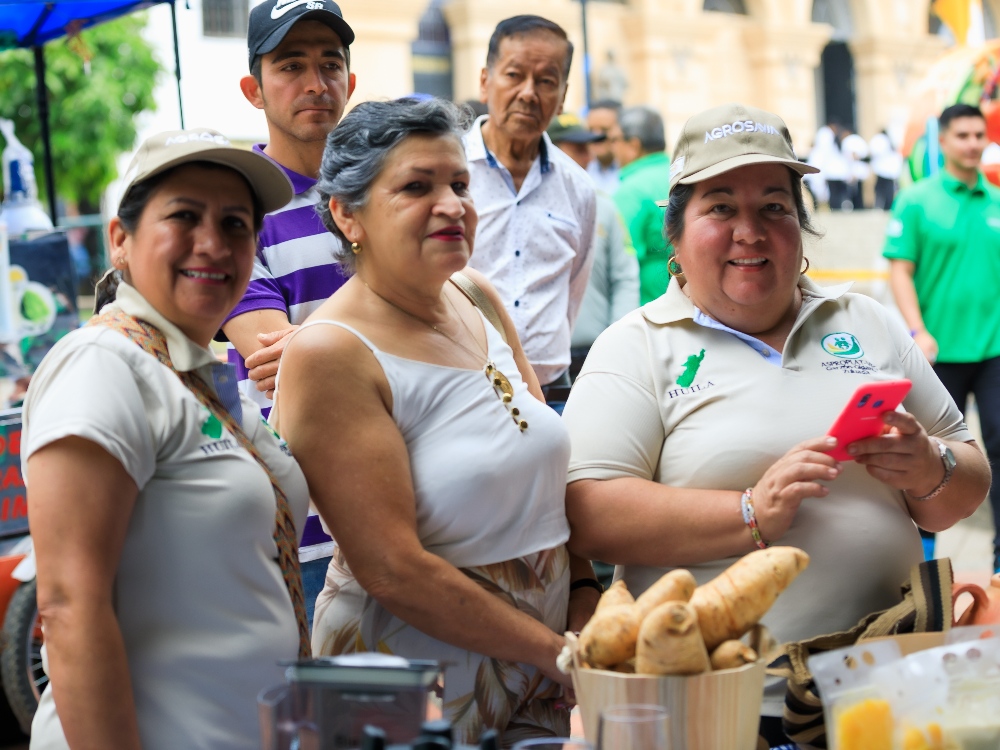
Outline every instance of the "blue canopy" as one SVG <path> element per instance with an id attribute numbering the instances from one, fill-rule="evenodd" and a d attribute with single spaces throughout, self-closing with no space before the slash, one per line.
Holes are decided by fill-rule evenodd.
<path id="1" fill-rule="evenodd" d="M 39 46 L 69 33 L 108 21 L 120 16 L 170 0 L 0 0 L 0 47 L 28 47 Z"/>

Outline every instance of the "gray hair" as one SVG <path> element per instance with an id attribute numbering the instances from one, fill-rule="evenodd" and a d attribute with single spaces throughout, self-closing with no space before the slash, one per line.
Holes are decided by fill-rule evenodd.
<path id="1" fill-rule="evenodd" d="M 637 137 L 644 153 L 663 152 L 666 148 L 665 131 L 663 119 L 655 110 L 644 106 L 636 106 L 625 109 L 620 115 L 619 123 L 624 139 L 629 140 Z"/>
<path id="2" fill-rule="evenodd" d="M 419 101 L 412 97 L 389 101 L 365 101 L 349 112 L 329 135 L 322 159 L 318 184 L 320 199 L 316 209 L 325 227 L 341 241 L 334 253 L 335 260 L 346 273 L 353 274 L 355 270 L 355 257 L 348 240 L 334 221 L 329 208 L 329 199 L 334 198 L 349 211 L 357 211 L 366 205 L 372 185 L 381 172 L 388 156 L 399 144 L 412 135 L 452 135 L 461 140 L 472 124 L 469 112 L 445 100 L 435 99 Z"/>

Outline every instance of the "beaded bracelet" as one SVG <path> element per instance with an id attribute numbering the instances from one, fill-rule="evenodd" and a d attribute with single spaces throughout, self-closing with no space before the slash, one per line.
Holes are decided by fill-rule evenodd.
<path id="1" fill-rule="evenodd" d="M 754 542 L 758 549 L 766 549 L 770 547 L 770 543 L 765 541 L 762 537 L 756 521 L 755 512 L 752 499 L 753 489 L 748 487 L 743 493 L 741 497 L 741 509 L 744 521 L 748 527 Z"/>

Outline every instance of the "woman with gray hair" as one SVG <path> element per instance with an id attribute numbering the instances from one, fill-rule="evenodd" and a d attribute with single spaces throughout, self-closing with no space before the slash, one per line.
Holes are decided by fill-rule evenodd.
<path id="1" fill-rule="evenodd" d="M 445 663 L 444 713 L 454 723 L 458 742 L 474 742 L 487 727 L 505 731 L 505 745 L 526 737 L 565 735 L 570 725 L 561 690 L 570 680 L 555 667 L 566 628 L 579 629 L 592 612 L 600 592 L 588 562 L 570 557 L 565 547 L 569 534 L 563 498 L 570 442 L 559 417 L 544 404 L 540 388 L 496 291 L 483 277 L 465 268 L 473 249 L 477 216 L 468 188 L 469 176 L 461 138 L 467 126 L 459 109 L 444 101 L 365 102 L 349 113 L 329 137 L 319 180 L 323 221 L 345 244 L 339 260 L 353 277 L 307 320 L 286 346 L 276 390 L 274 418 L 307 477 L 314 503 L 338 544 L 315 613 L 313 644 L 318 655 L 372 650 Z"/>

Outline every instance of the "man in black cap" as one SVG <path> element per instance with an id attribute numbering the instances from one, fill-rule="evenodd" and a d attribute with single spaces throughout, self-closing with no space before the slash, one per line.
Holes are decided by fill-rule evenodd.
<path id="1" fill-rule="evenodd" d="M 287 334 L 345 282 L 332 257 L 338 240 L 324 228 L 313 208 L 319 197 L 315 187 L 327 135 L 338 123 L 355 85 L 355 75 L 349 71 L 349 46 L 355 35 L 332 0 L 267 0 L 251 10 L 248 33 L 249 74 L 239 82 L 247 101 L 265 113 L 270 142 L 253 146 L 283 168 L 295 188 L 296 196 L 285 208 L 266 216 L 259 239 L 257 264 L 248 291 L 222 329 L 237 350 L 230 355 L 240 373 L 242 390 L 268 414 L 274 377 Z"/>
<path id="2" fill-rule="evenodd" d="M 252 9 L 249 20 L 248 47 L 250 74 L 239 82 L 244 95 L 256 107 L 263 110 L 267 118 L 270 141 L 263 151 L 280 163 L 303 174 L 314 176 L 318 173 L 326 136 L 339 121 L 355 85 L 355 75 L 349 71 L 349 45 L 354 41 L 354 32 L 343 18 L 339 6 L 331 0 L 268 0 Z"/>
<path id="3" fill-rule="evenodd" d="M 270 141 L 253 147 L 276 162 L 292 182 L 296 195 L 287 206 L 264 217 L 253 276 L 246 293 L 222 328 L 233 346 L 228 355 L 239 371 L 241 389 L 268 414 L 279 360 L 289 336 L 306 317 L 346 281 L 333 257 L 338 241 L 323 225 L 314 209 L 318 196 L 316 184 L 327 135 L 335 128 L 355 87 L 355 75 L 349 71 L 350 45 L 356 36 L 333 0 L 266 0 L 251 10 L 248 31 L 249 74 L 239 82 L 247 101 L 265 113 Z M 314 515 L 308 518 L 300 552 L 309 617 L 324 577 L 331 544 Z"/>

